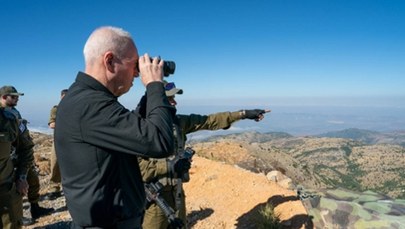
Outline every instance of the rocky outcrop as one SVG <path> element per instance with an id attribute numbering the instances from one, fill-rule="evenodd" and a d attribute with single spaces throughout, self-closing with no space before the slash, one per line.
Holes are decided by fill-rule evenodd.
<path id="1" fill-rule="evenodd" d="M 280 171 L 274 170 L 270 172 L 266 174 L 266 176 L 268 180 L 276 183 L 280 186 L 286 189 L 293 190 L 295 189 L 295 185 L 293 183 L 292 179 L 286 176 L 282 173 Z"/>
<path id="2" fill-rule="evenodd" d="M 191 180 L 184 185 L 187 198 L 188 226 L 193 229 L 212 228 L 257 228 L 259 213 L 267 204 L 271 204 L 285 228 L 304 228 L 308 220 L 308 216 L 303 205 L 296 195 L 295 191 L 282 188 L 275 182 L 269 181 L 264 174 L 257 174 L 237 166 L 239 161 L 254 160 L 240 145 L 225 145 L 226 152 L 232 151 L 232 155 L 222 154 L 229 160 L 233 161 L 235 165 L 226 164 L 214 157 L 210 160 L 199 156 L 193 157 L 193 164 L 190 172 Z M 44 207 L 55 207 L 55 213 L 39 218 L 34 224 L 24 227 L 28 229 L 40 228 L 55 229 L 69 228 L 71 219 L 66 207 L 65 199 L 63 196 L 55 200 L 41 200 L 39 204 Z M 40 193 L 42 196 L 48 192 L 49 176 L 49 161 L 52 144 L 52 136 L 36 133 L 32 133 L 35 144 L 35 158 L 38 166 L 41 184 L 41 189 Z M 30 219 L 29 205 L 25 202 L 24 216 Z"/>

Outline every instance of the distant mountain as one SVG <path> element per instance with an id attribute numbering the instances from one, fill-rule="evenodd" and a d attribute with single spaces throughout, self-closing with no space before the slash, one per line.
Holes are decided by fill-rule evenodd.
<path id="1" fill-rule="evenodd" d="M 193 142 L 192 145 L 198 154 L 211 159 L 225 161 L 255 172 L 261 172 L 266 173 L 272 170 L 278 170 L 290 177 L 295 183 L 311 189 L 328 188 L 336 188 L 340 187 L 355 191 L 363 191 L 370 190 L 396 198 L 405 199 L 405 150 L 403 146 L 405 133 L 401 132 L 383 133 L 362 130 L 350 129 L 334 135 L 324 136 L 315 136 L 295 137 L 285 133 L 267 133 L 247 132 L 214 137 L 198 142 Z M 236 160 L 231 152 L 244 151 L 246 155 L 244 160 Z"/>
<path id="2" fill-rule="evenodd" d="M 274 132 L 260 133 L 256 131 L 250 131 L 248 132 L 236 133 L 225 135 L 216 135 L 212 136 L 202 139 L 193 140 L 189 141 L 189 143 L 214 141 L 220 139 L 226 138 L 228 139 L 239 140 L 251 143 L 252 142 L 265 142 L 276 139 L 282 139 L 289 138 L 293 137 L 293 135 L 283 132 Z"/>
<path id="3" fill-rule="evenodd" d="M 370 144 L 374 144 L 377 137 L 381 135 L 379 132 L 354 128 L 349 128 L 351 129 L 344 129 L 346 130 L 328 132 L 323 134 L 317 135 L 318 137 L 322 137 L 341 138 L 350 139 L 358 141 L 362 141 L 365 143 Z"/>
<path id="4" fill-rule="evenodd" d="M 405 131 L 401 131 L 384 133 L 373 131 L 354 128 L 346 129 L 345 130 L 329 132 L 322 134 L 316 136 L 320 137 L 341 138 L 350 139 L 363 142 L 367 144 L 396 144 L 405 147 Z"/>

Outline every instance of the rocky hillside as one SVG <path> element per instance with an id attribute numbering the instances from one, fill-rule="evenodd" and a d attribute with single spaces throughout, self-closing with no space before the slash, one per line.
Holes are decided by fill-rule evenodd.
<path id="1" fill-rule="evenodd" d="M 405 149 L 399 144 L 372 144 L 364 142 L 364 136 L 359 135 L 357 140 L 344 138 L 308 136 L 304 137 L 297 137 L 284 133 L 267 133 L 248 132 L 214 137 L 201 141 L 190 141 L 190 145 L 197 151 L 191 170 L 191 181 L 185 185 L 187 197 L 188 225 L 192 228 L 260 228 L 262 220 L 259 213 L 270 203 L 274 208 L 275 214 L 279 216 L 282 228 L 328 228 L 356 228 L 356 225 L 383 225 L 375 228 L 403 228 L 399 225 L 404 225 L 405 203 L 404 197 L 405 183 Z M 69 228 L 70 217 L 65 205 L 65 199 L 62 197 L 54 201 L 41 201 L 39 205 L 56 208 L 54 213 L 39 220 L 26 228 Z M 52 136 L 32 133 L 35 141 L 35 157 L 41 176 L 41 194 L 46 194 L 49 180 L 49 159 Z M 30 218 L 27 202 L 24 211 L 26 218 Z M 304 191 L 297 196 L 297 187 L 304 187 Z M 399 199 L 393 200 L 385 195 Z M 398 140 L 402 137 L 391 137 Z"/>
<path id="2" fill-rule="evenodd" d="M 269 133 L 263 134 L 255 132 L 244 133 L 213 137 L 200 142 L 194 141 L 192 145 L 200 155 L 215 160 L 225 161 L 231 164 L 236 164 L 251 171 L 265 173 L 275 169 L 282 172 L 292 179 L 295 184 L 299 184 L 311 189 L 332 188 L 340 187 L 355 191 L 363 191 L 370 190 L 396 198 L 405 199 L 405 148 L 398 144 L 370 144 L 362 141 L 343 138 L 319 137 L 296 137 L 283 133 Z M 244 158 L 234 159 L 232 152 L 236 149 L 228 148 L 228 152 L 224 154 L 224 147 L 235 144 L 246 153 Z M 401 133 L 396 137 L 392 132 L 389 139 L 395 139 L 400 142 L 402 138 Z M 382 142 L 383 136 L 374 133 L 374 140 L 376 135 Z M 358 139 L 366 137 L 358 135 Z"/>
<path id="3" fill-rule="evenodd" d="M 277 215 L 283 228 L 305 228 L 312 223 L 302 203 L 298 198 L 295 191 L 283 188 L 273 181 L 269 181 L 265 175 L 251 172 L 236 166 L 216 160 L 210 160 L 196 155 L 193 160 L 193 164 L 190 172 L 192 180 L 184 186 L 187 197 L 188 227 L 194 229 L 217 228 L 260 228 L 263 218 L 259 212 L 265 208 L 267 204 L 271 204 L 274 208 L 275 215 Z M 25 228 L 29 229 L 38 228 L 57 229 L 69 228 L 71 219 L 65 205 L 64 196 L 52 201 L 46 200 L 39 201 L 41 206 L 55 208 L 55 212 L 38 220 Z M 49 160 L 52 144 L 52 136 L 36 133 L 31 133 L 35 143 L 35 155 L 36 163 L 39 169 L 41 184 L 41 196 L 48 192 L 49 177 Z M 225 155 L 232 150 L 232 158 L 235 163 L 248 160 L 250 152 L 246 151 L 237 144 L 233 144 L 223 149 Z M 30 219 L 29 204 L 24 202 L 24 215 L 26 219 Z"/>

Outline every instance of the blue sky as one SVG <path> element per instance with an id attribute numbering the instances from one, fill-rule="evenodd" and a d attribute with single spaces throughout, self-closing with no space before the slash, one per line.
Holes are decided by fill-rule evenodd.
<path id="1" fill-rule="evenodd" d="M 258 105 L 268 107 L 284 104 L 347 105 L 378 104 L 382 105 L 405 106 L 405 1 L 397 0 L 294 0 L 280 0 L 222 1 L 218 0 L 188 1 L 151 0 L 143 1 L 56 1 L 44 0 L 38 1 L 2 0 L 0 9 L 2 56 L 0 60 L 0 85 L 12 84 L 26 95 L 20 99 L 18 108 L 26 115 L 48 114 L 51 107 L 58 102 L 60 90 L 68 87 L 74 80 L 78 71 L 84 68 L 82 52 L 83 46 L 90 33 L 99 26 L 110 25 L 124 28 L 131 33 L 141 54 L 146 52 L 154 56 L 159 55 L 164 59 L 176 61 L 177 66 L 176 73 L 167 79 L 186 91 L 183 95 L 176 97 L 180 105 Z M 144 90 L 139 80 L 135 80 L 131 91 L 119 99 L 128 107 L 135 106 Z"/>

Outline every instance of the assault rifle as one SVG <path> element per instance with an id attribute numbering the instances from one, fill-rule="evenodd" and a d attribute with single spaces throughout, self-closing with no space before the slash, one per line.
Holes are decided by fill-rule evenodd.
<path id="1" fill-rule="evenodd" d="M 177 209 L 180 209 L 182 204 L 183 194 L 184 196 L 182 184 L 186 182 L 189 182 L 190 178 L 189 171 L 186 172 L 182 174 L 176 174 L 177 178 L 177 182 L 176 186 L 177 186 L 176 190 L 175 199 L 175 204 Z M 192 148 L 188 147 L 182 152 L 182 153 L 177 156 L 181 159 L 188 159 L 191 163 L 192 159 L 192 158 L 195 153 L 195 152 Z"/>
<path id="2" fill-rule="evenodd" d="M 180 229 L 184 228 L 184 224 L 181 219 L 180 219 L 175 216 L 175 212 L 170 206 L 160 195 L 160 191 L 163 187 L 161 183 L 159 182 L 155 182 L 157 183 L 145 183 L 145 187 L 146 197 L 148 202 L 155 202 L 162 210 L 168 219 L 170 226 L 170 228 L 176 229 Z"/>

